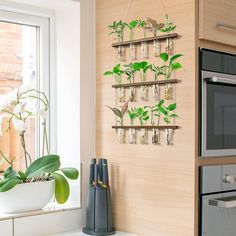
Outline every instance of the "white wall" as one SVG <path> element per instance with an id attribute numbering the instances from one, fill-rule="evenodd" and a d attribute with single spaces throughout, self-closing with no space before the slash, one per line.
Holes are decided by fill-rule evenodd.
<path id="1" fill-rule="evenodd" d="M 95 80 L 95 0 L 80 0 L 81 8 L 81 79 L 80 88 L 81 98 L 80 102 L 81 112 L 81 118 L 80 122 L 81 126 L 81 148 L 82 176 L 82 201 L 83 215 L 85 215 L 86 197 L 87 190 L 88 184 L 88 169 L 89 163 L 91 158 L 94 158 L 96 154 L 95 149 L 95 132 L 96 128 L 95 123 L 95 113 L 96 115 L 95 106 L 96 91 Z"/>

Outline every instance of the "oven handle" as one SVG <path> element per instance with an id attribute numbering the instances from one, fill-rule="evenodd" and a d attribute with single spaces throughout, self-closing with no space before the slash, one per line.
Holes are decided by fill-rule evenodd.
<path id="1" fill-rule="evenodd" d="M 209 199 L 208 204 L 211 206 L 226 208 L 235 208 L 236 206 L 236 196 L 232 196 L 234 197 L 230 197 L 230 201 L 229 198 L 225 197 L 227 198 L 213 199 Z"/>
<path id="2" fill-rule="evenodd" d="M 236 85 L 236 79 L 221 78 L 217 77 L 218 76 L 212 76 L 214 77 L 206 78 L 204 79 L 208 82 L 219 83 L 231 84 Z"/>

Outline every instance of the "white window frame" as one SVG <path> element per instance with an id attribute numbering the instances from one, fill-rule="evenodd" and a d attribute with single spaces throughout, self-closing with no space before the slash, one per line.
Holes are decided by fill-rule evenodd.
<path id="1" fill-rule="evenodd" d="M 7 22 L 33 26 L 38 27 L 40 31 L 39 36 L 39 46 L 37 50 L 39 50 L 39 56 L 40 56 L 37 67 L 39 67 L 38 75 L 39 79 L 38 84 L 39 89 L 45 92 L 49 99 L 49 115 L 48 119 L 49 137 L 50 153 L 57 153 L 57 122 L 56 116 L 57 112 L 56 107 L 56 66 L 55 43 L 55 16 L 53 11 L 36 7 L 29 6 L 5 1 L 0 1 L 0 21 L 3 21 Z M 37 151 L 37 147 L 40 147 L 41 139 L 40 135 L 38 135 L 37 146 L 36 144 L 37 155 L 40 156 L 39 149 Z M 41 121 L 37 122 L 38 130 L 40 130 L 40 122 Z"/>

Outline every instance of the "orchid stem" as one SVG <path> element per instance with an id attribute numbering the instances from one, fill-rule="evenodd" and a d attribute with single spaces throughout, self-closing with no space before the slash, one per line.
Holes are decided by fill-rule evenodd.
<path id="1" fill-rule="evenodd" d="M 13 166 L 12 163 L 13 162 L 10 162 L 0 149 L 0 153 L 7 163 L 12 167 Z"/>

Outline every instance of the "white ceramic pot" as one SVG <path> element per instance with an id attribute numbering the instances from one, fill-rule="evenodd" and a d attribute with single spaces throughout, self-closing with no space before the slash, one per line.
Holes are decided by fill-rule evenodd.
<path id="1" fill-rule="evenodd" d="M 53 197 L 54 193 L 54 180 L 49 180 L 51 181 L 29 183 L 19 184 L 10 190 L 5 192 L 0 192 L 0 211 L 7 213 L 14 213 L 34 211 L 40 210 L 48 204 Z"/>

